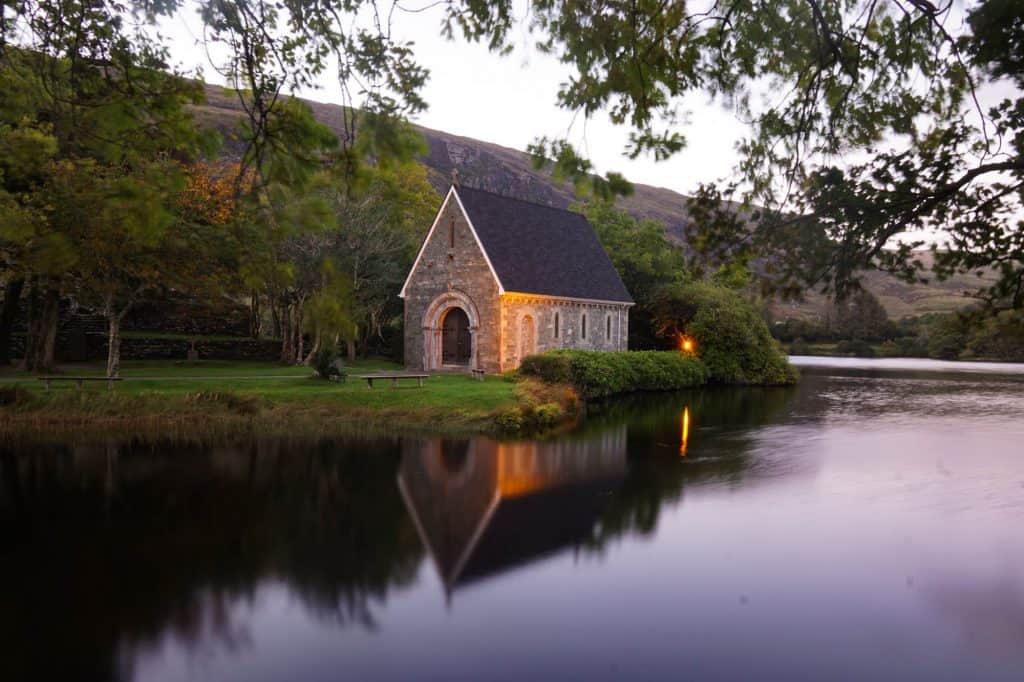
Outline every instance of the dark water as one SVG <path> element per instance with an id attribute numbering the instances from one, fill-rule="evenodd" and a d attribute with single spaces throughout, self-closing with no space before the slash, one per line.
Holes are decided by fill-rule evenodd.
<path id="1" fill-rule="evenodd" d="M 70 444 L 0 450 L 0 680 L 525 680 L 682 679 L 705 680 L 1024 680 L 1024 375 L 927 372 L 911 365 L 894 372 L 868 367 L 810 368 L 798 389 L 709 391 L 610 403 L 575 433 L 542 442 L 496 443 L 488 440 L 254 441 L 203 447 L 169 443 Z"/>

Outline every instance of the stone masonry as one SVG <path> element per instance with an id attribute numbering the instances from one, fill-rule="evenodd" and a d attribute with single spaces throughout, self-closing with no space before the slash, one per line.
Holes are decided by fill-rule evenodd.
<path id="1" fill-rule="evenodd" d="M 423 318 L 433 303 L 444 294 L 454 293 L 470 299 L 475 307 L 478 318 L 476 328 L 471 327 L 474 351 L 479 367 L 489 373 L 500 373 L 499 348 L 500 328 L 499 289 L 484 256 L 456 201 L 450 201 L 437 222 L 437 228 L 424 248 L 419 262 L 412 273 L 407 286 L 404 317 L 405 343 L 405 364 L 411 370 L 438 369 L 424 366 L 425 333 L 436 333 Z M 454 248 L 451 247 L 450 230 L 454 222 Z M 474 320 L 473 311 L 467 310 L 472 324 Z"/>
<path id="2" fill-rule="evenodd" d="M 626 350 L 628 335 L 628 308 L 620 304 L 593 303 L 576 300 L 518 294 L 504 294 L 501 303 L 502 325 L 502 352 L 501 371 L 517 368 L 525 354 L 538 353 L 560 348 L 612 351 Z M 532 327 L 533 340 L 524 338 Z M 587 328 L 585 335 L 582 328 L 585 320 Z M 558 330 L 556 336 L 556 315 Z"/>
<path id="3" fill-rule="evenodd" d="M 448 197 L 403 287 L 405 366 L 414 371 L 467 371 L 472 368 L 494 374 L 517 368 L 526 355 L 559 348 L 612 351 L 627 350 L 629 301 L 622 288 L 624 300 L 609 301 L 536 293 L 504 291 L 479 238 L 453 191 Z M 462 309 L 469 321 L 471 356 L 468 365 L 444 365 L 443 346 L 445 316 L 455 308 Z M 567 268 L 572 266 L 573 253 L 565 253 Z M 609 275 L 619 281 L 613 269 Z"/>

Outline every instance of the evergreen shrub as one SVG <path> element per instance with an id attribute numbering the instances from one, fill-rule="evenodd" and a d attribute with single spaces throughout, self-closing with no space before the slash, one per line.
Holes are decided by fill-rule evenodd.
<path id="1" fill-rule="evenodd" d="M 673 390 L 703 385 L 708 379 L 707 369 L 699 359 L 674 351 L 642 351 L 610 352 L 563 349 L 526 357 L 523 361 L 518 372 L 524 376 L 534 376 L 551 383 L 569 383 L 585 398 L 597 398 L 636 391 L 650 391 Z"/>

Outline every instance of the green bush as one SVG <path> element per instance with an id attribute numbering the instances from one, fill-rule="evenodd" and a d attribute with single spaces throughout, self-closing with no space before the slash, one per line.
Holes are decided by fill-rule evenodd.
<path id="1" fill-rule="evenodd" d="M 800 355 L 805 356 L 811 354 L 811 349 L 807 342 L 802 337 L 798 337 L 790 343 L 789 353 L 792 355 Z"/>
<path id="2" fill-rule="evenodd" d="M 532 420 L 538 427 L 548 427 L 553 426 L 561 421 L 566 416 L 566 412 L 561 405 L 552 402 L 542 404 L 533 409 Z"/>
<path id="3" fill-rule="evenodd" d="M 346 374 L 341 356 L 337 348 L 333 346 L 323 346 L 314 356 L 312 364 L 318 377 L 327 380 L 337 380 L 346 378 Z"/>
<path id="4" fill-rule="evenodd" d="M 21 386 L 14 384 L 12 385 L 0 386 L 0 406 L 12 406 L 24 404 L 29 402 L 31 395 L 29 391 Z"/>
<path id="5" fill-rule="evenodd" d="M 876 356 L 874 349 L 865 341 L 857 339 L 845 340 L 838 343 L 836 347 L 836 351 L 841 354 L 852 355 L 856 357 L 871 358 Z"/>
<path id="6" fill-rule="evenodd" d="M 520 367 L 520 375 L 535 376 L 549 382 L 572 384 L 584 398 L 596 398 L 636 391 L 672 390 L 702 385 L 707 381 L 708 374 L 701 360 L 673 351 L 602 352 L 564 349 L 526 357 Z"/>
<path id="7" fill-rule="evenodd" d="M 661 315 L 675 315 L 684 333 L 696 340 L 696 353 L 708 368 L 710 381 L 725 384 L 780 385 L 796 383 L 797 374 L 769 332 L 767 325 L 757 309 L 738 292 L 706 283 L 695 283 L 681 288 L 672 295 Z M 667 328 L 672 326 L 673 319 L 665 319 L 662 324 Z"/>
<path id="8" fill-rule="evenodd" d="M 550 383 L 573 383 L 572 362 L 568 351 L 554 351 L 541 354 L 527 356 L 521 363 L 518 372 L 520 376 L 536 376 Z"/>
<path id="9" fill-rule="evenodd" d="M 1007 361 L 1024 361 L 1024 311 L 1011 309 L 992 314 L 977 314 L 972 320 L 971 331 L 964 356 Z"/>
<path id="10" fill-rule="evenodd" d="M 901 357 L 903 354 L 900 344 L 890 338 L 878 346 L 878 353 L 881 357 L 890 358 Z"/>
<path id="11" fill-rule="evenodd" d="M 900 351 L 900 356 L 905 357 L 927 357 L 927 347 L 919 338 L 909 336 L 900 338 L 896 341 Z"/>
<path id="12" fill-rule="evenodd" d="M 498 413 L 495 418 L 495 422 L 500 430 L 506 432 L 511 433 L 520 431 L 523 427 L 525 422 L 525 416 L 523 410 L 518 407 L 512 407 Z"/>
<path id="13" fill-rule="evenodd" d="M 968 337 L 966 326 L 966 322 L 957 315 L 950 315 L 938 320 L 929 327 L 927 338 L 927 353 L 929 357 L 937 359 L 956 360 L 964 350 L 967 343 Z"/>

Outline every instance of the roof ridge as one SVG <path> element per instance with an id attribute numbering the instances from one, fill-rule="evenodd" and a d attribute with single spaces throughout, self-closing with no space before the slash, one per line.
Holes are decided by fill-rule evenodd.
<path id="1" fill-rule="evenodd" d="M 568 213 L 575 216 L 586 218 L 585 214 L 566 208 L 562 208 L 536 202 L 483 189 L 467 186 L 465 186 L 461 185 L 453 185 L 456 191 L 463 189 L 468 189 L 472 191 L 488 194 L 500 198 L 505 199 L 564 213 Z"/>

